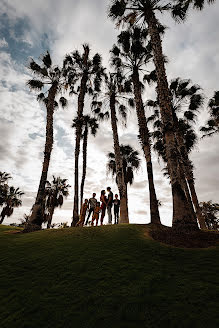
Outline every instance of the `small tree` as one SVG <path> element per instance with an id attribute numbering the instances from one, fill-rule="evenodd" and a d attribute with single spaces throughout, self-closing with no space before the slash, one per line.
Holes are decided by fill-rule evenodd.
<path id="1" fill-rule="evenodd" d="M 64 201 L 64 197 L 67 198 L 69 194 L 69 190 L 68 190 L 71 186 L 67 183 L 67 179 L 62 179 L 58 176 L 57 178 L 53 176 L 53 178 L 52 182 L 47 181 L 46 183 L 46 187 L 45 194 L 46 195 L 45 204 L 46 213 L 44 217 L 47 222 L 47 228 L 49 229 L 51 226 L 53 216 L 55 208 L 60 207 L 62 207 Z"/>
<path id="2" fill-rule="evenodd" d="M 132 185 L 132 184 L 134 180 L 134 172 L 138 170 L 140 166 L 141 161 L 139 156 L 139 152 L 135 150 L 129 145 L 121 145 L 120 148 L 120 152 L 122 159 L 124 176 L 125 178 L 126 189 L 128 184 Z M 116 182 L 118 185 L 118 180 L 116 174 L 116 168 L 115 155 L 112 151 L 107 154 L 109 161 L 108 159 L 107 167 L 108 171 L 112 174 L 112 176 L 116 178 Z"/>
<path id="3" fill-rule="evenodd" d="M 21 197 L 25 194 L 18 188 L 11 187 L 7 187 L 6 190 L 3 203 L 3 208 L 0 215 L 0 224 L 2 224 L 5 218 L 5 217 L 9 217 L 13 214 L 14 210 L 14 208 L 19 207 L 22 205 Z"/>

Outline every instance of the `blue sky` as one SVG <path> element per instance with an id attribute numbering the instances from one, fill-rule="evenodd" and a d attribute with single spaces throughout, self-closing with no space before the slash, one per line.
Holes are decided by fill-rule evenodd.
<path id="1" fill-rule="evenodd" d="M 0 128 L 0 170 L 9 172 L 13 177 L 13 184 L 20 187 L 25 193 L 23 200 L 23 207 L 15 210 L 13 216 L 4 222 L 9 223 L 17 221 L 24 213 L 28 214 L 34 201 L 39 182 L 44 144 L 45 122 L 45 109 L 36 102 L 36 95 L 29 91 L 26 84 L 31 75 L 26 67 L 30 56 L 36 58 L 49 49 L 55 64 L 60 64 L 65 54 L 76 49 L 81 49 L 81 44 L 85 42 L 90 44 L 93 52 L 100 52 L 103 57 L 104 65 L 108 66 L 109 51 L 115 41 L 118 32 L 106 15 L 108 0 L 62 0 L 40 0 L 36 1 L 24 0 L 0 0 L 0 93 L 1 97 L 0 108 L 1 117 Z M 169 59 L 167 70 L 169 80 L 176 77 L 189 78 L 194 82 L 201 85 L 207 101 L 218 87 L 219 63 L 218 20 L 219 2 L 214 5 L 208 7 L 202 12 L 192 12 L 184 24 L 175 24 L 169 16 L 162 16 L 161 19 L 168 27 L 163 43 L 165 53 Z M 59 109 L 55 115 L 55 142 L 49 174 L 49 178 L 54 175 L 69 179 L 69 183 L 73 186 L 74 160 L 74 132 L 71 127 L 71 122 L 75 115 L 76 105 L 76 100 L 72 97 L 66 110 Z M 218 201 L 219 197 L 218 187 L 219 183 L 218 167 L 219 159 L 218 143 L 219 139 L 217 135 L 212 139 L 201 140 L 192 155 L 195 167 L 195 175 L 198 194 L 200 201 L 209 200 Z M 88 197 L 95 190 L 99 196 L 100 190 L 110 185 L 117 191 L 115 183 L 106 173 L 106 153 L 112 150 L 112 133 L 109 125 L 104 123 L 95 139 L 90 136 L 88 155 L 89 160 L 87 182 L 85 188 L 85 196 Z M 145 163 L 142 157 L 142 167 L 136 175 L 135 183 L 129 188 L 130 222 L 149 223 L 149 202 Z M 169 182 L 163 177 L 162 166 L 153 153 L 155 178 L 158 196 L 163 204 L 160 210 L 163 223 L 171 225 L 172 208 Z M 127 129 L 120 126 L 119 130 L 121 142 L 130 144 L 141 152 L 137 139 L 137 126 L 135 113 L 130 113 Z M 72 216 L 73 198 L 71 188 L 71 194 L 61 210 L 56 210 L 54 222 L 70 221 Z M 205 105 L 197 123 L 197 127 L 203 124 L 208 116 Z M 146 90 L 145 99 L 154 97 L 154 88 Z M 86 98 L 86 112 L 89 112 L 89 99 Z"/>

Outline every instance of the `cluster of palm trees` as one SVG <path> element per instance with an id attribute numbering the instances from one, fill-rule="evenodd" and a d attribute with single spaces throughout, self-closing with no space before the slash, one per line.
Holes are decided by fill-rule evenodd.
<path id="1" fill-rule="evenodd" d="M 40 65 L 32 59 L 28 65 L 35 77 L 28 82 L 29 87 L 40 92 L 37 98 L 44 103 L 47 111 L 46 138 L 42 172 L 36 200 L 26 230 L 39 229 L 45 219 L 45 201 L 53 203 L 52 199 L 46 192 L 48 186 L 47 179 L 51 154 L 53 146 L 53 128 L 54 112 L 59 104 L 63 107 L 67 105 L 67 100 L 63 95 L 68 93 L 77 100 L 76 116 L 73 120 L 72 126 L 75 130 L 74 175 L 74 197 L 72 226 L 76 225 L 79 219 L 79 207 L 83 200 L 84 186 L 86 180 L 87 152 L 88 139 L 89 133 L 96 135 L 100 120 L 110 119 L 113 136 L 114 152 L 109 154 L 109 160 L 108 167 L 116 178 L 121 202 L 120 213 L 120 223 L 129 223 L 127 184 L 132 182 L 133 175 L 128 164 L 130 160 L 132 168 L 138 168 L 140 160 L 136 151 L 120 144 L 118 128 L 118 116 L 125 121 L 127 117 L 126 111 L 128 107 L 135 109 L 138 123 L 138 138 L 145 158 L 149 190 L 151 223 L 160 225 L 159 205 L 154 184 L 152 159 L 151 155 L 152 144 L 166 165 L 166 173 L 170 179 L 173 202 L 173 228 L 189 231 L 198 229 L 198 220 L 201 228 L 205 228 L 205 223 L 202 216 L 195 189 L 193 166 L 189 155 L 197 140 L 194 119 L 203 104 L 203 97 L 200 86 L 192 85 L 190 80 L 173 79 L 169 84 L 165 67 L 166 59 L 163 54 L 162 39 L 165 34 L 165 28 L 158 19 L 157 12 L 170 12 L 173 18 L 178 22 L 184 21 L 191 8 L 202 9 L 206 3 L 210 3 L 214 0 L 113 0 L 110 4 L 109 15 L 122 30 L 110 52 L 111 71 L 109 72 L 102 66 L 102 57 L 98 54 L 91 56 L 89 46 L 84 43 L 82 53 L 77 50 L 65 56 L 62 67 L 54 66 L 48 52 L 41 58 Z M 211 119 L 207 122 L 207 126 L 202 128 L 205 134 L 211 135 L 218 132 L 219 92 L 215 92 L 214 96 L 209 103 Z M 146 86 L 153 83 L 156 87 L 157 99 L 144 101 L 144 94 Z M 79 202 L 79 157 L 81 149 L 81 139 L 83 143 L 83 169 L 80 192 L 80 205 Z M 91 115 L 84 115 L 85 99 L 88 95 L 91 99 Z M 48 206 L 49 226 L 55 207 L 59 205 L 57 196 L 53 206 Z M 151 116 L 146 115 L 146 108 L 150 108 L 154 111 Z M 131 159 L 128 160 L 127 151 Z M 153 132 L 149 131 L 153 126 Z"/>

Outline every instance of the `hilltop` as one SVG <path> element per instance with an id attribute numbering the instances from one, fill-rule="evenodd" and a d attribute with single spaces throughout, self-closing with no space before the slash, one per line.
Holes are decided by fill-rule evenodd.
<path id="1" fill-rule="evenodd" d="M 121 225 L 72 229 L 47 230 L 26 234 L 20 234 L 18 229 L 4 226 L 0 226 L 0 316 L 1 328 L 35 328 L 101 327 L 122 327 L 126 328 L 143 327 L 157 328 L 168 327 L 186 328 L 192 327 L 215 328 L 219 326 L 218 312 L 219 274 L 219 256 L 218 247 L 192 249 L 169 246 L 152 239 L 151 235 L 156 235 L 157 239 L 162 239 L 163 231 L 157 234 L 150 225 Z"/>

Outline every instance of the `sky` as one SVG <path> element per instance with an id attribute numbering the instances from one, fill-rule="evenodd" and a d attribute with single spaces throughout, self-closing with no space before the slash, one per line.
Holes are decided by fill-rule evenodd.
<path id="1" fill-rule="evenodd" d="M 109 68 L 109 51 L 114 43 L 119 32 L 107 16 L 108 0 L 37 0 L 0 0 L 0 170 L 10 173 L 13 178 L 9 183 L 24 191 L 23 206 L 14 210 L 14 214 L 5 220 L 5 224 L 19 221 L 25 214 L 29 214 L 35 198 L 41 173 L 45 136 L 45 108 L 37 102 L 35 93 L 30 92 L 26 84 L 31 75 L 27 68 L 30 56 L 36 60 L 49 49 L 54 64 L 61 65 L 65 54 L 77 49 L 82 52 L 82 43 L 89 43 L 93 54 L 99 52 L 102 56 L 104 65 Z M 184 24 L 176 24 L 169 15 L 159 17 L 168 28 L 163 41 L 164 52 L 168 59 L 167 70 L 168 80 L 178 77 L 191 80 L 202 87 L 205 95 L 205 104 L 201 110 L 196 126 L 197 130 L 208 119 L 207 102 L 218 88 L 219 64 L 218 22 L 219 2 L 211 6 L 207 6 L 203 12 L 192 11 Z M 71 222 L 73 206 L 74 152 L 74 131 L 71 127 L 72 121 L 76 114 L 76 98 L 70 98 L 67 109 L 57 109 L 54 118 L 54 145 L 49 172 L 49 181 L 55 175 L 67 179 L 71 186 L 70 194 L 61 209 L 55 209 L 53 223 Z M 127 127 L 119 126 L 119 135 L 121 144 L 129 144 L 140 152 L 141 166 L 135 176 L 135 183 L 128 189 L 130 223 L 148 223 L 150 219 L 148 185 L 145 161 L 137 139 L 138 131 L 135 112 L 131 110 L 128 115 Z M 211 138 L 201 139 L 191 155 L 195 168 L 196 187 L 199 201 L 219 202 L 219 145 L 219 135 Z M 89 136 L 87 177 L 85 187 L 85 197 L 90 197 L 93 192 L 97 193 L 98 199 L 101 190 L 110 185 L 114 193 L 118 192 L 115 182 L 106 170 L 107 153 L 113 150 L 112 133 L 109 122 L 102 123 L 96 138 Z M 163 165 L 153 152 L 153 161 L 155 184 L 158 199 L 163 203 L 160 209 L 162 224 L 171 225 L 172 217 L 171 188 L 162 171 Z M 154 88 L 147 88 L 144 94 L 144 100 L 154 98 Z M 90 99 L 86 97 L 85 112 L 90 113 Z"/>

